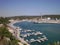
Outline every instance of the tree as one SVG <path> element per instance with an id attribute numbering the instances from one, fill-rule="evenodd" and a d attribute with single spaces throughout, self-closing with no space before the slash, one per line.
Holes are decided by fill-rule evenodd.
<path id="1" fill-rule="evenodd" d="M 18 45 L 18 41 L 8 30 L 5 26 L 1 26 L 3 27 L 0 27 L 0 44 L 2 41 L 2 44 L 11 45 Z M 7 38 L 11 39 L 9 41 L 5 39 Z"/>
<path id="2" fill-rule="evenodd" d="M 7 18 L 0 17 L 0 24 L 4 24 L 2 25 L 6 26 L 8 25 L 5 25 L 9 23 L 9 19 Z"/>
<path id="3" fill-rule="evenodd" d="M 0 40 L 1 40 L 5 37 L 10 37 L 11 34 L 5 26 L 1 26 L 3 27 L 0 27 Z"/>
<path id="4" fill-rule="evenodd" d="M 2 18 L 1 16 L 0 21 L 0 23 L 4 25 L 0 27 L 0 45 L 18 45 L 18 40 L 12 35 L 13 34 L 9 32 L 7 28 L 7 25 L 5 25 L 9 23 L 9 22 L 7 18 Z M 9 41 L 5 38 L 9 38 L 10 40 Z"/>

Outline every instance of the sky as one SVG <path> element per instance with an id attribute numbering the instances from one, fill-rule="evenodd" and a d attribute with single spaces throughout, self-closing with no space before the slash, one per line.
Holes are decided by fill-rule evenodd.
<path id="1" fill-rule="evenodd" d="M 0 16 L 35 16 L 40 15 L 53 14 L 60 14 L 60 0 L 0 0 Z"/>

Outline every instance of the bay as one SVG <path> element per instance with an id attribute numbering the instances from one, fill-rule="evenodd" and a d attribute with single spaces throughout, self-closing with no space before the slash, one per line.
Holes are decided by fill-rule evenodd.
<path id="1" fill-rule="evenodd" d="M 33 43 L 30 43 L 31 45 L 47 45 L 48 43 L 51 43 L 56 41 L 60 41 L 60 24 L 51 24 L 51 23 L 34 23 L 34 22 L 27 22 L 27 21 L 24 21 L 24 22 L 19 22 L 14 24 L 14 26 L 16 26 L 22 28 L 23 30 L 28 30 L 29 29 L 29 30 L 33 30 L 37 32 L 37 31 L 39 31 L 43 33 L 43 35 L 46 35 L 47 38 L 49 39 L 46 41 L 40 43 L 39 42 L 33 42 Z M 30 40 L 31 38 L 37 38 L 38 36 L 33 36 L 34 35 L 28 37 Z M 40 35 L 39 36 L 40 36 Z"/>

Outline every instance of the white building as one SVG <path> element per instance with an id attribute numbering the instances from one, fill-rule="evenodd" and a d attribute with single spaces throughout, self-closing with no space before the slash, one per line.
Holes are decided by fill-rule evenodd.
<path id="1" fill-rule="evenodd" d="M 48 17 L 47 19 L 50 20 L 52 18 Z"/>

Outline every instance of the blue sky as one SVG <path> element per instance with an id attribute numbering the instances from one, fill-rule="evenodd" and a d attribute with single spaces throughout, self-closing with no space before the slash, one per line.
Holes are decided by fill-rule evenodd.
<path id="1" fill-rule="evenodd" d="M 60 0 L 0 0 L 0 16 L 21 16 L 25 15 L 23 16 L 28 15 L 29 16 L 34 15 L 38 15 L 51 14 L 60 14 Z"/>

